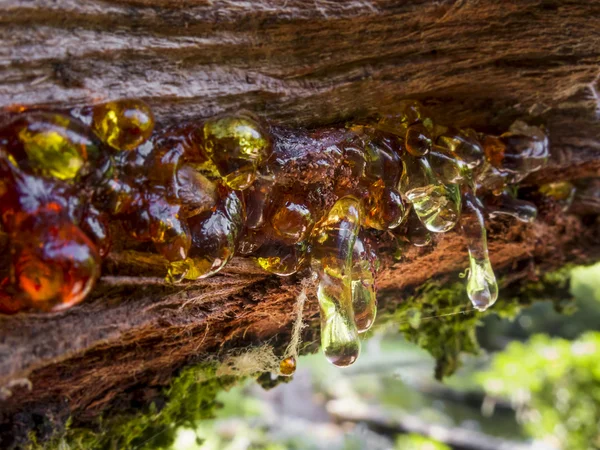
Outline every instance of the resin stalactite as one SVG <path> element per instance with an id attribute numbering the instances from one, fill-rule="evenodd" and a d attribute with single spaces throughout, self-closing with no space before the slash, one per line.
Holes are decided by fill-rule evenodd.
<path id="1" fill-rule="evenodd" d="M 360 350 L 359 334 L 368 330 L 376 317 L 375 273 L 378 264 L 365 230 L 407 230 L 407 240 L 418 246 L 428 245 L 432 234 L 459 228 L 467 240 L 470 264 L 468 294 L 476 309 L 486 309 L 499 295 L 487 249 L 485 215 L 507 214 L 528 223 L 535 219 L 536 207 L 515 197 L 510 187 L 542 167 L 548 157 L 548 141 L 542 129 L 517 122 L 501 136 L 482 135 L 468 129 L 456 129 L 437 124 L 417 101 L 401 101 L 395 113 L 335 128 L 303 132 L 293 146 L 285 145 L 287 131 L 270 126 L 247 112 L 161 129 L 155 125 L 151 109 L 143 101 L 128 99 L 65 111 L 20 111 L 9 116 L 0 132 L 0 229 L 8 235 L 11 267 L 1 268 L 0 312 L 11 314 L 30 309 L 57 311 L 83 301 L 100 275 L 102 262 L 118 239 L 120 247 L 155 252 L 165 260 L 165 278 L 173 283 L 210 276 L 222 269 L 235 254 L 250 256 L 265 270 L 284 277 L 309 268 L 317 275 L 324 353 L 332 363 L 342 366 L 355 362 Z M 546 186 L 549 193 L 569 190 Z M 280 371 L 293 372 L 291 362 Z"/>

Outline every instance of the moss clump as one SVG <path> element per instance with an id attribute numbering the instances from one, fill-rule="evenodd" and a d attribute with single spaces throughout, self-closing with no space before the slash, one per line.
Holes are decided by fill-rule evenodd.
<path id="1" fill-rule="evenodd" d="M 227 390 L 241 380 L 231 376 L 217 376 L 217 368 L 215 364 L 201 364 L 201 365 L 184 369 L 164 392 L 164 398 L 160 407 L 155 401 L 146 409 L 137 413 L 127 414 L 101 419 L 96 430 L 72 427 L 68 421 L 64 431 L 46 442 L 40 444 L 33 435 L 28 450 L 55 449 L 65 450 L 116 449 L 152 449 L 169 448 L 174 441 L 177 428 L 183 425 L 192 426 L 200 420 L 214 417 L 214 411 L 219 405 L 216 399 L 218 393 L 223 390 Z"/>
<path id="2" fill-rule="evenodd" d="M 399 329 L 407 340 L 428 351 L 436 360 L 435 376 L 439 379 L 453 374 L 460 365 L 460 353 L 477 354 L 480 350 L 475 329 L 480 325 L 483 318 L 491 314 L 495 314 L 503 318 L 514 319 L 523 308 L 535 302 L 551 299 L 554 303 L 556 309 L 563 312 L 569 312 L 571 300 L 568 290 L 572 266 L 566 266 L 556 271 L 540 275 L 537 281 L 524 284 L 513 297 L 501 297 L 493 307 L 483 312 L 475 311 L 470 305 L 466 291 L 465 283 L 461 281 L 449 284 L 438 281 L 431 281 L 419 287 L 412 296 L 401 303 L 395 311 L 383 315 L 379 322 L 385 324 L 393 323 L 398 325 Z M 500 281 L 500 285 L 506 284 Z"/>

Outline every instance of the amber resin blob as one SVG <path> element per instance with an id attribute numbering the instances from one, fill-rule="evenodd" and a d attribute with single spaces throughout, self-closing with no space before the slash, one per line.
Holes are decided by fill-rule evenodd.
<path id="1" fill-rule="evenodd" d="M 443 233 L 456 228 L 466 239 L 469 257 L 467 293 L 475 309 L 484 310 L 497 300 L 498 288 L 488 253 L 485 218 L 504 213 L 528 223 L 535 219 L 535 206 L 515 198 L 507 188 L 543 166 L 548 157 L 548 143 L 544 130 L 518 122 L 500 136 L 483 135 L 469 129 L 455 129 L 435 123 L 418 101 L 401 101 L 393 113 L 343 127 L 310 131 L 292 131 L 270 126 L 249 113 L 217 117 L 156 130 L 152 110 L 141 100 L 128 99 L 60 112 L 24 111 L 7 118 L 0 132 L 0 231 L 7 236 L 10 266 L 0 271 L 0 313 L 11 314 L 24 310 L 60 311 L 85 299 L 100 275 L 102 262 L 114 246 L 156 253 L 165 261 L 165 278 L 172 283 L 212 276 L 221 270 L 235 254 L 251 257 L 266 271 L 285 277 L 302 270 L 314 273 L 318 281 L 317 295 L 320 307 L 322 349 L 329 360 L 340 367 L 352 364 L 360 354 L 359 335 L 370 329 L 376 317 L 376 274 L 379 264 L 372 239 L 389 230 L 406 230 L 406 240 L 418 246 L 429 245 L 432 233 Z M 291 376 L 297 364 L 292 356 L 281 362 L 280 373 Z"/>

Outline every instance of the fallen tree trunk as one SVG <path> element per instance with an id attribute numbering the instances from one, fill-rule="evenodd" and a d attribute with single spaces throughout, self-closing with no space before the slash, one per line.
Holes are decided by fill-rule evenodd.
<path id="1" fill-rule="evenodd" d="M 400 98 L 421 98 L 441 122 L 471 126 L 483 131 L 503 131 L 516 117 L 546 125 L 550 135 L 552 156 L 549 166 L 524 182 L 531 186 L 558 180 L 579 180 L 600 175 L 600 54 L 600 2 L 489 1 L 331 2 L 175 2 L 148 0 L 111 2 L 75 0 L 59 2 L 10 0 L 0 5 L 0 105 L 10 111 L 22 105 L 67 107 L 110 98 L 141 97 L 150 103 L 162 125 L 246 108 L 291 131 L 293 145 L 294 128 L 322 126 L 393 107 Z M 157 276 L 152 263 L 132 265 L 124 255 L 115 255 L 107 262 L 102 279 L 90 299 L 68 312 L 51 315 L 27 314 L 0 318 L 0 423 L 16 425 L 21 414 L 44 414 L 50 410 L 84 423 L 113 407 L 152 397 L 151 391 L 165 384 L 183 366 L 269 341 L 277 348 L 287 345 L 303 273 L 286 279 L 267 275 L 248 259 L 236 258 L 217 277 L 172 287 Z M 600 259 L 600 235 L 594 202 L 577 201 L 570 215 L 554 203 L 533 195 L 540 209 L 540 219 L 530 227 L 503 219 L 489 224 L 491 261 L 508 282 L 521 283 L 569 261 L 590 262 Z M 397 242 L 391 235 L 378 236 L 383 268 L 377 280 L 382 307 L 391 310 L 427 279 L 453 280 L 466 265 L 465 241 L 453 232 L 437 237 L 432 247 L 407 249 L 400 262 L 392 258 Z M 313 322 L 317 313 L 316 298 L 310 292 L 304 318 Z M 302 336 L 310 344 L 317 338 L 312 326 Z"/>

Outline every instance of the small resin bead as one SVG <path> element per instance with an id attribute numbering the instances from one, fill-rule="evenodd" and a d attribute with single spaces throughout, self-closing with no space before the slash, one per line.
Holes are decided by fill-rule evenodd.
<path id="1" fill-rule="evenodd" d="M 258 177 L 250 188 L 246 189 L 243 193 L 246 212 L 246 228 L 254 230 L 264 226 L 267 218 L 267 212 L 272 201 L 274 181 L 272 177 Z"/>
<path id="2" fill-rule="evenodd" d="M 568 210 L 573 202 L 578 191 L 576 187 L 570 182 L 562 181 L 564 182 L 556 182 L 550 183 L 540 186 L 539 191 L 542 195 L 553 199 L 560 203 L 564 211 Z"/>
<path id="3" fill-rule="evenodd" d="M 158 251 L 169 261 L 177 261 L 186 259 L 191 243 L 190 232 L 186 221 L 180 217 L 181 206 L 176 204 L 169 204 L 161 192 L 147 192 L 142 205 L 126 217 L 124 224 L 134 238 L 140 241 L 150 241 L 154 243 Z"/>
<path id="4" fill-rule="evenodd" d="M 0 147 L 5 147 L 9 154 L 9 160 L 22 170 L 28 173 L 49 177 L 61 180 L 72 180 L 79 176 L 86 175 L 91 169 L 87 162 L 97 162 L 100 157 L 99 144 L 80 122 L 70 117 L 54 113 L 31 113 L 18 118 L 0 131 Z"/>
<path id="5" fill-rule="evenodd" d="M 255 180 L 258 166 L 270 156 L 271 150 L 271 145 L 266 133 L 258 122 L 250 116 L 241 115 L 233 117 L 228 116 L 209 120 L 205 123 L 203 129 L 204 145 L 206 150 L 226 184 L 232 189 L 241 190 L 247 189 Z"/>
<path id="6" fill-rule="evenodd" d="M 395 105 L 395 109 L 396 113 L 383 116 L 378 121 L 376 125 L 381 130 L 400 136 L 404 138 L 409 125 L 421 121 L 425 114 L 423 106 L 417 100 L 402 100 Z"/>
<path id="7" fill-rule="evenodd" d="M 303 241 L 290 245 L 286 245 L 286 243 L 278 241 L 272 241 L 261 245 L 255 252 L 257 257 L 257 262 L 260 267 L 269 272 L 282 276 L 288 276 L 297 272 L 303 265 L 307 258 L 309 247 L 307 242 Z"/>
<path id="8" fill-rule="evenodd" d="M 494 167 L 507 172 L 520 175 L 521 178 L 532 172 L 539 170 L 545 165 L 549 157 L 548 139 L 541 129 L 537 127 L 529 126 L 517 120 L 511 127 L 509 132 L 505 133 L 498 137 L 492 136 L 487 136 L 484 140 L 484 146 L 486 157 Z"/>
<path id="9" fill-rule="evenodd" d="M 93 112 L 92 125 L 95 132 L 101 140 L 115 149 L 123 151 L 134 149 L 146 141 L 150 136 L 154 128 L 154 117 L 148 105 L 144 102 L 140 100 L 130 99 L 125 99 L 97 105 L 93 107 Z"/>
<path id="10" fill-rule="evenodd" d="M 289 242 L 298 242 L 304 239 L 310 231 L 314 223 L 311 212 L 307 206 L 294 200 L 293 198 L 282 198 L 280 207 L 276 209 L 271 218 L 271 225 L 278 236 Z"/>
<path id="11" fill-rule="evenodd" d="M 280 374 L 286 376 L 290 376 L 294 374 L 296 370 L 296 360 L 294 356 L 290 356 L 280 361 L 279 372 Z"/>
<path id="12" fill-rule="evenodd" d="M 558 201 L 567 201 L 571 200 L 575 193 L 576 189 L 572 183 L 563 181 L 561 182 L 556 182 L 548 183 L 543 185 L 539 187 L 539 192 L 545 196 L 550 197 Z"/>
<path id="13" fill-rule="evenodd" d="M 396 189 L 384 187 L 380 181 L 372 185 L 370 191 L 370 195 L 367 199 L 365 205 L 364 224 L 366 227 L 380 230 L 393 229 L 399 226 L 406 216 L 406 209 L 400 193 Z"/>
<path id="14" fill-rule="evenodd" d="M 457 130 L 452 129 L 438 137 L 437 144 L 455 154 L 472 169 L 482 164 L 484 160 L 484 151 L 478 140 L 475 132 L 471 130 Z"/>
<path id="15" fill-rule="evenodd" d="M 396 186 L 399 180 L 401 167 L 400 163 L 400 159 L 395 151 L 384 141 L 376 141 L 372 140 L 365 143 L 364 148 L 364 154 L 366 162 L 364 174 L 361 181 L 365 181 L 374 182 L 381 181 L 387 186 Z"/>
<path id="16" fill-rule="evenodd" d="M 423 124 L 415 124 L 408 127 L 406 135 L 405 144 L 407 150 L 414 156 L 418 157 L 427 155 L 431 149 L 432 145 L 432 140 L 428 131 Z"/>
<path id="17" fill-rule="evenodd" d="M 174 194 L 176 199 L 182 206 L 181 215 L 185 217 L 191 217 L 205 211 L 208 211 L 216 205 L 218 198 L 216 185 L 201 173 L 192 164 L 184 164 L 177 170 L 174 182 Z"/>
<path id="18" fill-rule="evenodd" d="M 450 184 L 446 185 L 439 183 L 426 158 L 416 158 L 406 155 L 403 159 L 404 171 L 402 175 L 400 186 L 419 218 L 429 231 L 436 232 L 447 232 L 455 226 L 460 216 L 460 192 L 457 185 Z"/>

